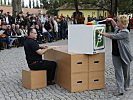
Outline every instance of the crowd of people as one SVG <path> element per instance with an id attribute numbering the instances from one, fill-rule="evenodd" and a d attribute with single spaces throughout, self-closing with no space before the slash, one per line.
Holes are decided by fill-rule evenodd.
<path id="1" fill-rule="evenodd" d="M 38 36 L 37 34 L 37 39 L 36 39 L 38 43 L 52 42 L 55 41 L 63 39 L 67 39 L 68 37 L 68 24 L 84 24 L 85 20 L 85 18 L 83 14 L 78 16 L 73 16 L 69 17 L 67 14 L 67 16 L 63 16 L 63 14 L 60 16 L 51 16 L 44 14 L 42 14 L 38 13 L 37 15 L 33 14 L 30 14 L 28 11 L 26 15 L 22 12 L 20 12 L 14 19 L 14 17 L 10 15 L 10 12 L 4 13 L 3 14 L 3 10 L 0 10 L 0 50 L 4 49 L 3 43 L 6 43 L 8 49 L 10 49 L 14 44 L 16 47 L 23 46 L 24 41 L 27 36 L 28 27 L 29 28 L 31 27 L 36 29 Z M 99 16 L 98 18 L 88 15 L 87 21 L 89 22 L 95 20 L 100 21 L 98 20 L 102 20 L 106 19 L 102 16 Z M 109 30 L 109 23 L 106 23 L 107 27 L 107 30 Z"/>
<path id="2" fill-rule="evenodd" d="M 3 13 L 2 9 L 0 12 L 0 49 L 3 49 L 3 43 L 4 41 L 7 45 L 8 50 L 10 48 L 14 45 L 18 46 L 16 47 L 23 46 L 24 41 L 27 36 L 28 27 L 29 28 L 35 28 L 37 32 L 37 39 L 36 39 L 38 43 L 52 42 L 55 41 L 63 39 L 67 39 L 68 29 L 68 21 L 66 17 L 62 16 L 61 15 L 59 19 L 57 16 L 51 16 L 39 13 L 38 15 L 30 14 L 27 11 L 27 15 L 24 15 L 22 12 L 15 17 L 17 18 L 15 18 L 9 14 L 11 13 L 8 12 L 4 14 Z"/>

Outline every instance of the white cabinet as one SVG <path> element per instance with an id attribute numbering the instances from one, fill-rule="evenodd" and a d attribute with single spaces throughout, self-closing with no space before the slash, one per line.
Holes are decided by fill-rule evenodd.
<path id="1" fill-rule="evenodd" d="M 76 25 L 69 25 L 68 28 L 68 52 L 76 53 L 81 54 L 93 54 L 103 52 L 105 52 L 105 43 L 104 45 L 105 41 L 104 36 L 103 36 L 99 34 L 98 34 L 97 30 L 101 31 L 101 32 L 105 33 L 105 25 L 83 25 L 80 24 Z"/>

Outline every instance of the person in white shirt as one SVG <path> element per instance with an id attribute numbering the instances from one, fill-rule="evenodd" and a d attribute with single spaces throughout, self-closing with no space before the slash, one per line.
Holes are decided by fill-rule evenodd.
<path id="1" fill-rule="evenodd" d="M 54 31 L 56 39 L 57 41 L 58 37 L 58 27 L 57 18 L 56 15 L 53 19 L 54 27 Z"/>
<path id="2" fill-rule="evenodd" d="M 45 40 L 45 38 L 48 38 L 48 42 L 52 42 L 51 38 L 52 38 L 51 34 L 46 30 L 45 25 L 46 24 L 42 23 L 41 32 Z"/>

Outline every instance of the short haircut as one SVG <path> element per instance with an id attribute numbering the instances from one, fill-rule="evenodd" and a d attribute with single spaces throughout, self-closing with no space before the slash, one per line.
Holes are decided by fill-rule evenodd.
<path id="1" fill-rule="evenodd" d="M 34 28 L 30 27 L 28 30 L 27 35 L 28 33 L 28 37 L 29 36 L 31 32 L 32 32 Z"/>
<path id="2" fill-rule="evenodd" d="M 125 28 L 127 28 L 129 23 L 129 20 L 128 16 L 124 15 L 119 15 L 118 18 L 118 22 L 122 24 L 124 27 Z"/>

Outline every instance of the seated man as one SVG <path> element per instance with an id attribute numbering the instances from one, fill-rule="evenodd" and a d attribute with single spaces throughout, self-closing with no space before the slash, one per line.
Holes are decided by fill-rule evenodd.
<path id="1" fill-rule="evenodd" d="M 16 29 L 17 37 L 19 42 L 19 46 L 23 46 L 24 42 L 24 35 L 20 33 L 22 33 L 20 29 L 20 25 L 16 25 Z"/>
<path id="2" fill-rule="evenodd" d="M 3 39 L 7 41 L 7 44 L 8 48 L 7 46 L 8 49 L 12 47 L 13 41 L 13 39 L 11 37 L 11 26 L 9 25 L 7 25 L 7 29 L 5 30 L 3 34 L 5 34 L 7 36 Z"/>
<path id="3" fill-rule="evenodd" d="M 53 84 L 55 74 L 56 66 L 56 62 L 52 61 L 44 60 L 42 60 L 42 56 L 47 50 L 52 49 L 54 49 L 46 46 L 42 48 L 43 47 L 40 47 L 35 39 L 37 38 L 37 33 L 35 29 L 34 28 L 30 28 L 28 31 L 28 37 L 25 41 L 24 44 L 24 48 L 26 56 L 26 58 L 28 65 L 31 70 L 47 70 L 47 76 L 48 84 Z"/>
<path id="4" fill-rule="evenodd" d="M 2 33 L 4 33 L 4 29 L 3 31 L 2 26 L 0 26 L 0 50 L 3 50 L 4 49 L 3 44 L 3 40 L 5 39 L 6 35 Z M 6 40 L 6 42 L 7 42 L 7 41 Z"/>

